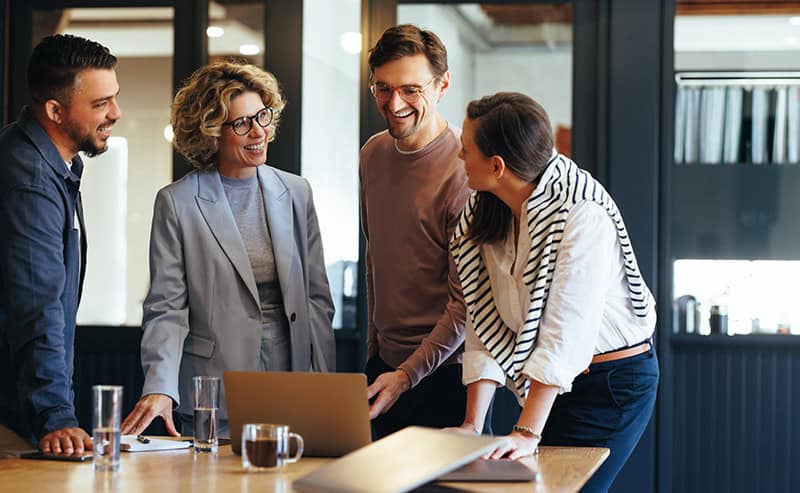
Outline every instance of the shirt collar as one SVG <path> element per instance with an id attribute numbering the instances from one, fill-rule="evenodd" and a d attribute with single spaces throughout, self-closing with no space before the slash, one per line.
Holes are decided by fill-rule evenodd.
<path id="1" fill-rule="evenodd" d="M 44 129 L 34 117 L 29 106 L 25 106 L 22 110 L 17 120 L 17 124 L 22 131 L 27 135 L 30 140 L 54 171 L 65 179 L 75 182 L 79 182 L 83 171 L 84 166 L 81 158 L 77 154 L 72 160 L 72 168 L 70 169 L 63 160 L 55 145 Z"/>

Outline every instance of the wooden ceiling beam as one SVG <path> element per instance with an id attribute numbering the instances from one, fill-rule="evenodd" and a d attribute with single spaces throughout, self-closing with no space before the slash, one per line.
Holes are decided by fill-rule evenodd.
<path id="1" fill-rule="evenodd" d="M 676 15 L 775 15 L 800 14 L 800 1 L 767 0 L 676 0 Z"/>

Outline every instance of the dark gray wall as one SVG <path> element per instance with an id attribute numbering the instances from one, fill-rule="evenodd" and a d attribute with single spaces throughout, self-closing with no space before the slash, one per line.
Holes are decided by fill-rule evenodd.
<path id="1" fill-rule="evenodd" d="M 575 160 L 603 182 L 619 206 L 629 232 L 643 276 L 652 290 L 658 292 L 659 226 L 661 149 L 661 87 L 666 75 L 661 63 L 663 11 L 657 3 L 638 0 L 575 0 L 573 135 Z M 656 487 L 656 446 L 654 418 L 611 489 L 616 492 L 637 492 L 654 491 Z"/>

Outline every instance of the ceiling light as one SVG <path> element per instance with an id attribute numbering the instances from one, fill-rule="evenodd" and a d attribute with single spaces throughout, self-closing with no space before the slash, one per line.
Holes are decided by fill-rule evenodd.
<path id="1" fill-rule="evenodd" d="M 787 36 L 783 38 L 783 40 L 784 44 L 789 45 L 797 45 L 799 40 L 798 41 L 798 37 L 794 36 Z"/>
<path id="2" fill-rule="evenodd" d="M 259 54 L 261 50 L 258 45 L 252 44 L 244 44 L 239 47 L 240 54 L 245 55 L 255 55 Z"/>
<path id="3" fill-rule="evenodd" d="M 796 17 L 790 17 L 789 19 L 789 23 L 794 26 L 800 26 L 800 17 L 794 16 Z"/>
<path id="4" fill-rule="evenodd" d="M 353 54 L 357 54 L 361 52 L 362 44 L 362 37 L 360 32 L 344 32 L 340 37 L 340 43 L 342 48 L 346 53 Z"/>
<path id="5" fill-rule="evenodd" d="M 216 26 L 209 26 L 206 31 L 208 37 L 211 38 L 218 38 L 223 36 L 224 34 L 224 30 L 222 27 Z"/>

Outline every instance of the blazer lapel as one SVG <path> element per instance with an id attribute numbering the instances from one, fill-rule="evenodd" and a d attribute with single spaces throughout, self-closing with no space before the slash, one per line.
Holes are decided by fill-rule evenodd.
<path id="1" fill-rule="evenodd" d="M 294 236 L 293 205 L 289 191 L 273 170 L 265 165 L 258 168 L 258 174 L 264 202 L 279 282 L 284 298 L 284 306 L 293 306 L 293 300 L 286 299 L 297 289 L 290 289 L 293 281 L 292 270 L 298 255 Z"/>
<path id="2" fill-rule="evenodd" d="M 198 173 L 198 189 L 196 201 L 201 212 L 211 232 L 231 262 L 248 289 L 255 302 L 259 306 L 259 299 L 254 276 L 247 252 L 226 197 L 218 171 L 212 170 Z"/>

